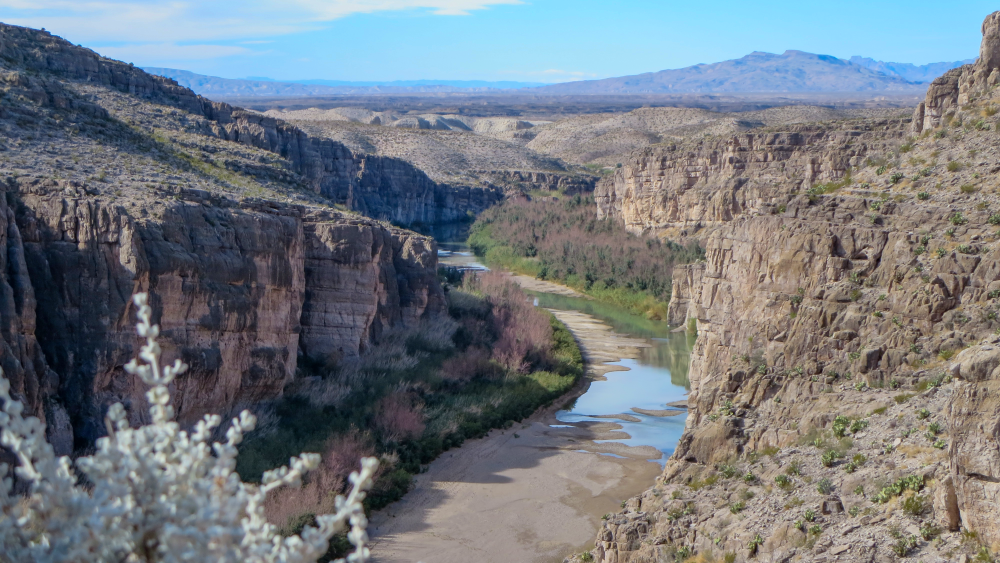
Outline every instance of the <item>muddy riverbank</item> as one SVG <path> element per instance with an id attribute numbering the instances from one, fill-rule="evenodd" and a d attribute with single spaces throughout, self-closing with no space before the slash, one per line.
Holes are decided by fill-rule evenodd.
<path id="1" fill-rule="evenodd" d="M 378 562 L 558 562 L 569 554 L 591 548 L 602 515 L 617 510 L 621 501 L 649 487 L 660 472 L 663 459 L 673 450 L 663 426 L 667 423 L 682 429 L 684 416 L 658 417 L 642 412 L 651 409 L 674 409 L 666 404 L 683 398 L 684 388 L 670 383 L 671 373 L 642 359 L 663 355 L 654 351 L 663 344 L 643 334 L 632 336 L 593 315 L 568 308 L 546 307 L 574 333 L 587 362 L 587 376 L 564 400 L 510 429 L 493 431 L 484 439 L 472 440 L 432 462 L 425 473 L 416 477 L 414 487 L 403 499 L 371 517 L 372 554 Z M 528 290 L 567 299 L 580 299 L 580 295 L 567 287 L 550 292 L 556 284 L 516 278 Z M 636 391 L 652 383 L 664 392 L 661 400 L 639 404 Z"/>

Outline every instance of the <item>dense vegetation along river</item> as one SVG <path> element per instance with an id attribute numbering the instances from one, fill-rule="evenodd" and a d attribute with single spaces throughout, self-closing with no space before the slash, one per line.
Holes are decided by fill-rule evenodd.
<path id="1" fill-rule="evenodd" d="M 628 414 L 628 418 L 615 420 L 631 438 L 620 440 L 607 440 L 633 446 L 651 446 L 663 452 L 662 463 L 672 454 L 684 428 L 686 411 L 680 404 L 685 403 L 689 388 L 688 371 L 689 357 L 693 339 L 684 332 L 671 332 L 665 323 L 645 319 L 613 305 L 581 297 L 573 297 L 551 293 L 529 291 L 538 306 L 557 311 L 576 311 L 587 314 L 610 325 L 616 333 L 643 340 L 646 345 L 638 348 L 636 357 L 608 363 L 615 368 L 602 376 L 607 379 L 593 381 L 588 390 L 565 409 L 557 412 L 557 419 L 568 424 L 590 421 L 606 420 L 607 415 Z M 440 243 L 439 259 L 440 265 L 472 270 L 486 269 L 463 243 Z"/>

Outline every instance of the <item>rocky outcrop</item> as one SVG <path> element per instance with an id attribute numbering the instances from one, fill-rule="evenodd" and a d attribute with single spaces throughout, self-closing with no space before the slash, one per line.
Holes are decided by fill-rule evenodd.
<path id="1" fill-rule="evenodd" d="M 805 130 L 712 141 L 636 155 L 611 182 L 599 186 L 600 213 L 626 223 L 632 231 L 699 237 L 706 250 L 705 263 L 676 268 L 669 318 L 676 325 L 695 318 L 699 334 L 691 358 L 688 425 L 656 488 L 627 502 L 624 513 L 610 517 L 598 536 L 595 553 L 603 563 L 656 560 L 683 546 L 697 551 L 734 553 L 736 561 L 887 560 L 919 550 L 923 560 L 952 560 L 958 551 L 972 549 L 956 532 L 960 527 L 975 532 L 988 554 L 1000 541 L 995 515 L 1000 493 L 1000 337 L 1000 255 L 994 194 L 980 191 L 980 177 L 1000 159 L 994 140 L 992 77 L 1000 71 L 986 65 L 1000 37 L 1000 12 L 986 19 L 981 62 L 949 73 L 933 85 L 925 102 L 923 126 L 948 125 L 941 117 L 952 112 L 950 129 L 899 144 L 907 124 L 882 122 L 866 131 L 849 121 L 803 137 Z M 875 495 L 904 477 L 920 495 L 890 491 L 881 503 Z M 819 460 L 840 446 L 855 465 L 848 469 L 835 457 Z M 838 433 L 852 440 L 836 442 L 836 418 L 859 423 Z M 948 167 L 935 159 L 946 152 L 966 159 Z M 921 497 L 905 511 L 894 495 Z M 828 486 L 801 488 L 807 474 L 809 484 L 827 478 Z M 762 498 L 736 494 L 744 486 Z M 853 181 L 831 183 L 849 172 Z M 927 539 L 941 532 L 942 540 L 934 545 Z M 785 139 L 771 148 L 766 139 Z M 818 517 L 816 527 L 801 523 Z M 710 476 L 723 485 L 705 484 Z"/>
<path id="2" fill-rule="evenodd" d="M 0 54 L 12 67 L 94 85 L 111 88 L 206 118 L 210 122 L 203 133 L 268 150 L 288 160 L 293 171 L 318 194 L 370 216 L 404 225 L 444 223 L 467 219 L 467 212 L 477 213 L 503 199 L 502 190 L 487 187 L 438 184 L 417 168 L 399 159 L 354 153 L 339 142 L 311 137 L 299 129 L 280 120 L 203 98 L 167 78 L 151 75 L 134 66 L 106 58 L 43 31 L 0 24 Z M 80 102 L 61 92 L 61 88 L 38 80 L 14 70 L 4 78 L 30 87 L 36 102 L 61 107 Z M 94 106 L 94 111 L 105 113 L 101 108 Z"/>
<path id="3" fill-rule="evenodd" d="M 547 172 L 507 170 L 501 171 L 492 171 L 482 170 L 472 172 L 480 175 L 489 183 L 505 190 L 513 190 L 521 192 L 540 191 L 556 192 L 561 194 L 572 195 L 594 191 L 598 177 L 586 174 L 562 174 Z"/>
<path id="4" fill-rule="evenodd" d="M 912 131 L 917 134 L 938 127 L 961 106 L 990 95 L 1000 82 L 1000 12 L 995 12 L 986 17 L 982 25 L 983 39 L 981 43 L 979 59 L 973 64 L 954 69 L 933 81 L 927 92 L 925 101 L 919 104 L 914 113 Z"/>
<path id="5" fill-rule="evenodd" d="M 850 128 L 837 128 L 821 125 L 804 125 L 777 132 L 754 132 L 729 138 L 713 139 L 644 150 L 632 156 L 626 165 L 616 171 L 614 176 L 599 183 L 595 192 L 599 217 L 609 217 L 623 223 L 630 231 L 638 233 L 656 233 L 673 238 L 696 235 L 703 229 L 724 224 L 739 216 L 753 214 L 793 193 L 821 184 L 842 181 L 850 169 L 864 164 L 869 156 L 882 153 L 899 144 L 906 132 L 904 121 L 847 122 Z"/>
<path id="6" fill-rule="evenodd" d="M 54 443 L 64 452 L 84 446 L 103 433 L 103 412 L 113 402 L 122 401 L 136 417 L 144 412 L 145 386 L 121 368 L 137 351 L 131 295 L 142 290 L 150 293 L 166 357 L 180 357 L 192 368 L 175 382 L 174 395 L 178 421 L 187 425 L 209 412 L 228 411 L 278 396 L 295 375 L 301 356 L 332 362 L 355 356 L 389 327 L 414 323 L 424 315 L 443 310 L 443 298 L 436 280 L 436 247 L 430 238 L 335 212 L 257 201 L 237 202 L 204 194 L 185 193 L 159 217 L 138 217 L 122 206 L 100 201 L 48 181 L 22 180 L 7 186 L 5 296 L 4 367 L 32 411 L 46 415 Z"/>

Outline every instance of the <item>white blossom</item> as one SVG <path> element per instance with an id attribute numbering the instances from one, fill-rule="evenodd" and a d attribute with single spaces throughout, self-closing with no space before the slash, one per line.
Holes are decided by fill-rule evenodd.
<path id="1" fill-rule="evenodd" d="M 213 429 L 221 424 L 221 416 L 207 415 L 188 433 L 176 424 L 168 384 L 188 367 L 179 360 L 168 366 L 160 366 L 159 327 L 151 323 L 151 311 L 144 293 L 133 297 L 138 310 L 137 333 L 146 339 L 136 359 L 124 367 L 152 387 L 148 392 L 152 424 L 130 429 L 122 404 L 112 404 L 107 413 L 108 436 L 97 441 L 95 454 L 76 460 L 76 471 L 68 457 L 57 457 L 45 439 L 45 427 L 36 417 L 22 417 L 23 405 L 10 396 L 10 382 L 0 373 L 0 443 L 17 456 L 16 475 L 30 485 L 26 495 L 13 494 L 11 478 L 0 479 L 0 562 L 166 562 L 311 563 L 326 553 L 330 537 L 346 528 L 355 551 L 341 562 L 362 563 L 369 558 L 363 501 L 379 464 L 375 457 L 361 460 L 361 471 L 350 474 L 351 491 L 335 500 L 335 514 L 317 516 L 318 527 L 306 527 L 299 536 L 282 537 L 264 517 L 265 495 L 281 486 L 299 486 L 304 473 L 319 466 L 318 454 L 305 454 L 291 459 L 289 465 L 266 473 L 260 486 L 242 482 L 235 470 L 238 444 L 257 421 L 247 410 L 231 421 L 224 443 L 208 443 Z M 0 464 L 0 478 L 9 475 L 7 464 Z"/>

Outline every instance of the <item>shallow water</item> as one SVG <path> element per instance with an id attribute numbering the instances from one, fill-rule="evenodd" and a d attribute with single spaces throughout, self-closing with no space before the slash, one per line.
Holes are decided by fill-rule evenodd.
<path id="1" fill-rule="evenodd" d="M 600 442 L 617 442 L 632 446 L 652 446 L 663 452 L 662 463 L 672 454 L 683 431 L 687 414 L 685 410 L 668 407 L 668 403 L 685 400 L 690 386 L 688 375 L 689 360 L 693 339 L 684 332 L 672 333 L 666 323 L 649 320 L 613 305 L 593 300 L 538 292 L 528 292 L 536 298 L 535 305 L 549 309 L 572 310 L 586 313 L 610 325 L 616 333 L 646 340 L 650 347 L 640 348 L 639 357 L 610 363 L 627 369 L 605 373 L 606 381 L 593 381 L 586 393 L 577 398 L 570 408 L 557 413 L 557 419 L 563 423 L 596 422 L 610 422 L 621 425 L 630 438 L 621 440 L 609 440 Z M 464 243 L 439 243 L 439 264 L 471 270 L 486 270 Z M 679 414 L 666 417 L 651 416 L 631 411 L 633 407 L 650 410 L 676 410 Z M 594 415 L 628 414 L 636 418 L 639 422 L 594 417 Z"/>

